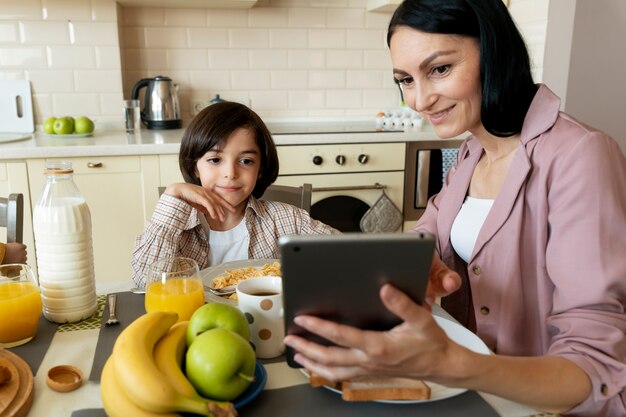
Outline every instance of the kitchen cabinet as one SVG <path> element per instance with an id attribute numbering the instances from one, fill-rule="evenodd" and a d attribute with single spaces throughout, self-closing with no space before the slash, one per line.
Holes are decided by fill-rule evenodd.
<path id="1" fill-rule="evenodd" d="M 118 0 L 116 1 L 124 7 L 164 7 L 187 8 L 249 8 L 253 6 L 257 3 L 257 0 L 179 0 L 175 1 L 169 0 Z"/>
<path id="2" fill-rule="evenodd" d="M 0 196 L 6 197 L 11 193 L 22 193 L 24 198 L 23 243 L 27 244 L 28 259 L 28 263 L 36 273 L 36 264 L 34 246 L 31 209 L 31 194 L 29 188 L 26 162 L 22 160 L 18 161 L 12 161 L 0 162 Z M 6 243 L 6 229 L 0 227 L 0 240 Z"/>
<path id="3" fill-rule="evenodd" d="M 131 280 L 130 262 L 136 236 L 142 232 L 158 198 L 157 192 L 158 182 L 158 156 L 154 155 L 138 156 L 88 157 L 62 158 L 71 162 L 74 170 L 74 181 L 89 205 L 92 219 L 92 233 L 96 279 L 96 283 Z M 27 161 L 28 178 L 30 179 L 30 193 L 38 198 L 45 184 L 44 170 L 46 159 L 33 159 Z"/>

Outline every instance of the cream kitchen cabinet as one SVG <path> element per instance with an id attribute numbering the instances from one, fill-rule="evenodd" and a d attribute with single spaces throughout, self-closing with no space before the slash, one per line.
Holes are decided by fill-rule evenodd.
<path id="1" fill-rule="evenodd" d="M 141 156 L 74 157 L 62 159 L 72 162 L 75 183 L 85 198 L 90 208 L 92 220 L 94 258 L 97 283 L 131 280 L 130 262 L 135 238 L 141 233 L 157 199 L 156 191 L 158 186 L 158 155 Z M 37 201 L 43 189 L 45 182 L 44 170 L 46 159 L 28 159 L 27 164 L 28 176 L 30 184 L 30 193 L 34 198 L 33 205 Z"/>
<path id="2" fill-rule="evenodd" d="M 25 161 L 20 160 L 18 161 L 10 161 L 0 162 L 0 196 L 6 197 L 11 193 L 22 193 L 24 198 L 24 204 L 23 243 L 27 244 L 28 259 L 28 263 L 36 272 L 36 265 L 34 247 L 34 242 L 32 225 L 31 204 L 31 196 L 28 183 L 27 166 Z M 2 242 L 6 242 L 6 229 L 2 228 L 0 231 L 0 238 Z"/>

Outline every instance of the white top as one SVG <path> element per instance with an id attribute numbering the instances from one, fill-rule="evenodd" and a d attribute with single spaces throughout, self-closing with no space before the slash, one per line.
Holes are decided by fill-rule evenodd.
<path id="1" fill-rule="evenodd" d="M 470 261 L 478 235 L 493 204 L 494 200 L 490 199 L 480 199 L 467 196 L 463 204 L 452 225 L 450 238 L 452 246 L 456 252 L 466 263 Z"/>
<path id="2" fill-rule="evenodd" d="M 220 231 L 208 230 L 209 248 L 209 265 L 217 265 L 226 262 L 248 259 L 248 251 L 250 239 L 249 234 L 243 218 L 240 223 L 232 229 L 225 231 Z"/>

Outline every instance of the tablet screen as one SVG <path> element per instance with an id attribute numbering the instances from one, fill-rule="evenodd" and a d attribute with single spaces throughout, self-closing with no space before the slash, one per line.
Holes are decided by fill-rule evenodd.
<path id="1" fill-rule="evenodd" d="M 379 297 L 379 290 L 386 283 L 391 283 L 411 297 L 414 301 L 421 304 L 424 297 L 434 250 L 434 236 L 421 233 L 389 234 L 371 234 L 355 233 L 339 235 L 304 235 L 280 237 L 279 241 L 283 282 L 283 296 L 286 334 L 297 334 L 322 344 L 331 344 L 326 340 L 308 333 L 293 323 L 293 317 L 302 314 L 308 314 L 364 329 L 375 330 L 388 330 L 402 321 L 386 309 Z M 287 359 L 290 366 L 299 367 L 292 359 L 293 351 L 287 347 Z"/>

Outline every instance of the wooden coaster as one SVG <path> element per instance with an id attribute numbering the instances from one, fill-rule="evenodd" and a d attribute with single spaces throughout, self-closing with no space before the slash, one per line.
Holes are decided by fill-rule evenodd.
<path id="1" fill-rule="evenodd" d="M 0 349 L 0 363 L 8 368 L 11 372 L 11 380 L 7 383 L 0 386 L 0 414 L 4 417 L 25 417 L 28 413 L 31 407 L 34 396 L 34 380 L 32 372 L 27 363 L 20 357 L 6 349 Z"/>

